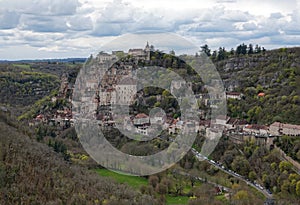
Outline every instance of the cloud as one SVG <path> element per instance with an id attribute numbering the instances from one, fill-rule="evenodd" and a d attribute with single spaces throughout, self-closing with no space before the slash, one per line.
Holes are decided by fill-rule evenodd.
<path id="1" fill-rule="evenodd" d="M 80 15 L 76 15 L 69 18 L 67 18 L 66 24 L 70 30 L 77 31 L 85 31 L 92 30 L 93 28 L 93 23 L 91 17 L 87 16 Z"/>
<path id="2" fill-rule="evenodd" d="M 67 24 L 67 20 L 65 17 L 61 16 L 50 16 L 52 17 L 44 16 L 24 15 L 23 15 L 20 20 L 20 28 L 24 30 L 29 30 L 37 32 L 62 32 L 67 31 L 68 27 Z"/>
<path id="3" fill-rule="evenodd" d="M 175 22 L 168 19 L 161 15 L 141 10 L 128 3 L 123 3 L 119 0 L 116 0 L 109 4 L 101 11 L 101 15 L 97 16 L 95 26 L 92 34 L 98 36 L 107 36 L 111 35 L 113 36 L 120 35 L 131 32 L 143 31 L 152 30 L 167 31 L 171 31 L 175 26 Z"/>
<path id="4" fill-rule="evenodd" d="M 23 1 L 15 0 L 3 0 L 1 1 L 0 2 L 0 7 L 7 10 L 12 10 L 21 14 L 41 15 L 48 16 L 58 16 L 71 15 L 75 14 L 77 9 L 80 5 L 80 3 L 76 0 L 63 0 L 65 1 L 57 0 L 21 0 Z"/>
<path id="5" fill-rule="evenodd" d="M 14 28 L 18 25 L 20 16 L 19 14 L 13 11 L 4 11 L 2 10 L 0 14 L 0 29 L 10 29 Z"/>
<path id="6" fill-rule="evenodd" d="M 252 31 L 259 28 L 258 27 L 258 26 L 255 22 L 251 21 L 250 22 L 246 22 L 242 24 L 241 25 L 241 30 L 248 31 Z"/>
<path id="7" fill-rule="evenodd" d="M 201 3 L 197 0 L 174 1 L 168 0 L 161 1 L 157 0 L 150 1 L 142 0 L 68 0 L 64 1 L 58 0 L 0 0 L 0 44 L 6 48 L 26 45 L 45 53 L 67 55 L 85 53 L 96 50 L 107 40 L 123 34 L 140 32 L 149 33 L 155 31 L 176 33 L 189 39 L 200 46 L 206 43 L 213 49 L 223 46 L 230 48 L 242 43 L 262 43 L 266 48 L 281 45 L 298 45 L 300 33 L 300 14 L 295 0 L 279 1 L 268 0 L 264 1 L 258 0 L 209 0 Z M 33 52 L 35 56 L 39 52 Z M 32 51 L 32 49 L 22 49 Z"/>

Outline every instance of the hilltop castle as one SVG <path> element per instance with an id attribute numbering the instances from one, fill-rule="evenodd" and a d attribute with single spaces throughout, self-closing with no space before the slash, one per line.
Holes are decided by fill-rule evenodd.
<path id="1" fill-rule="evenodd" d="M 137 59 L 138 60 L 150 60 L 150 52 L 153 51 L 154 51 L 154 47 L 152 44 L 150 47 L 148 41 L 144 49 L 129 49 L 128 54 Z"/>

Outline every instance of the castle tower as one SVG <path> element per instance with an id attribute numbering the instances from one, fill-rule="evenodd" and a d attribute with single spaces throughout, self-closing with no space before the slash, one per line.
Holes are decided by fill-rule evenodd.
<path id="1" fill-rule="evenodd" d="M 150 54 L 151 50 L 148 42 L 148 40 L 144 50 L 146 54 L 146 60 L 150 60 Z"/>

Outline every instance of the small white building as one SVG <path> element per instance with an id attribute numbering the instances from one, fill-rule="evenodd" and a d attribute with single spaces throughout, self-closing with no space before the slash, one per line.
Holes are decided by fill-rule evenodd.
<path id="1" fill-rule="evenodd" d="M 242 93 L 236 92 L 226 92 L 226 99 L 232 99 L 241 100 L 241 99 L 243 95 Z"/>
<path id="2" fill-rule="evenodd" d="M 140 113 L 136 115 L 133 120 L 133 124 L 136 126 L 141 126 L 148 125 L 150 124 L 150 120 L 149 116 L 143 113 Z"/>

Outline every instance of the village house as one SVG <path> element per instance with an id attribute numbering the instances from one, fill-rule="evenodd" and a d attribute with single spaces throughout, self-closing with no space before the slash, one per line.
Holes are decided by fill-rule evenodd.
<path id="1" fill-rule="evenodd" d="M 136 115 L 133 120 L 133 124 L 136 126 L 150 125 L 148 124 L 150 124 L 150 120 L 149 116 L 143 113 L 140 113 Z"/>
<path id="2" fill-rule="evenodd" d="M 300 136 L 300 125 L 286 124 L 278 122 L 274 122 L 274 123 L 270 125 L 270 134 L 276 136 L 286 135 L 293 136 Z"/>
<path id="3" fill-rule="evenodd" d="M 172 80 L 170 86 L 170 90 L 173 95 L 175 93 L 176 95 L 176 91 L 180 90 L 181 89 L 187 89 L 188 87 L 191 88 L 192 84 L 190 83 L 188 83 L 183 80 Z"/>
<path id="4" fill-rule="evenodd" d="M 115 94 L 114 89 L 107 89 L 106 91 L 104 90 L 100 91 L 99 94 L 99 104 L 100 106 L 104 106 L 108 105 L 115 104 L 116 100 L 116 92 Z"/>
<path id="5" fill-rule="evenodd" d="M 215 124 L 226 126 L 227 123 L 230 119 L 231 118 L 225 115 L 220 115 L 218 116 L 217 116 L 215 120 Z"/>
<path id="6" fill-rule="evenodd" d="M 135 79 L 129 77 L 125 77 L 127 78 L 123 78 L 116 86 L 115 91 L 115 96 L 116 102 L 111 103 L 113 104 L 116 103 L 116 104 L 125 105 L 130 105 L 134 100 L 134 96 L 136 95 L 137 89 L 137 83 Z"/>
<path id="7" fill-rule="evenodd" d="M 104 52 L 103 51 L 99 52 L 99 53 L 96 58 L 100 63 L 102 63 L 106 61 L 111 61 L 116 60 L 116 57 L 113 53 L 112 55 Z"/>
<path id="8" fill-rule="evenodd" d="M 198 130 L 201 131 L 205 131 L 206 128 L 210 127 L 211 123 L 211 120 L 200 120 L 199 122 L 199 126 Z"/>
<path id="9" fill-rule="evenodd" d="M 256 96 L 261 97 L 265 97 L 265 93 L 263 92 L 261 92 Z"/>
<path id="10" fill-rule="evenodd" d="M 169 122 L 169 126 L 168 130 L 169 134 L 175 134 L 180 133 L 178 132 L 182 129 L 183 123 L 184 122 L 179 120 L 181 119 L 178 118 L 177 119 L 173 119 Z"/>
<path id="11" fill-rule="evenodd" d="M 227 121 L 226 126 L 226 128 L 230 130 L 234 129 L 235 130 L 242 130 L 244 126 L 248 124 L 249 123 L 245 120 L 243 119 L 231 118 Z"/>
<path id="12" fill-rule="evenodd" d="M 250 125 L 246 125 L 243 129 L 243 131 L 249 134 L 254 135 L 268 136 L 269 134 L 269 128 L 267 126 L 263 125 L 252 124 Z"/>
<path id="13" fill-rule="evenodd" d="M 241 100 L 241 99 L 243 95 L 242 93 L 236 92 L 226 92 L 226 99 L 232 99 Z"/>
<path id="14" fill-rule="evenodd" d="M 164 124 L 166 120 L 166 116 L 164 112 L 157 112 L 151 116 L 150 119 L 151 124 Z"/>
<path id="15" fill-rule="evenodd" d="M 133 120 L 133 123 L 136 128 L 136 131 L 139 133 L 146 135 L 148 135 L 148 131 L 147 129 L 149 128 L 150 124 L 150 120 L 149 116 L 143 113 L 140 113 L 136 115 Z"/>

